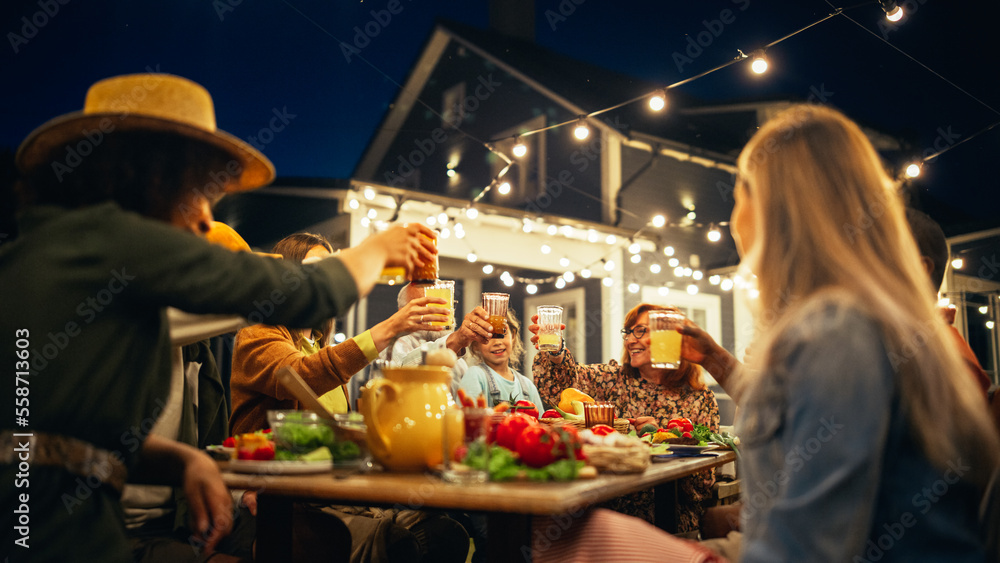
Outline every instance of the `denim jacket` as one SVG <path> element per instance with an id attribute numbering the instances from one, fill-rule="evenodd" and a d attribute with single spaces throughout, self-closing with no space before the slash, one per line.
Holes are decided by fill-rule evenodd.
<path id="1" fill-rule="evenodd" d="M 858 308 L 819 301 L 786 330 L 773 347 L 767 369 L 746 390 L 737 429 L 743 443 L 743 562 L 985 561 L 985 557 L 977 523 L 978 494 L 972 486 L 958 478 L 969 469 L 960 458 L 943 471 L 932 467 L 910 435 L 897 391 L 898 382 L 878 326 Z"/>

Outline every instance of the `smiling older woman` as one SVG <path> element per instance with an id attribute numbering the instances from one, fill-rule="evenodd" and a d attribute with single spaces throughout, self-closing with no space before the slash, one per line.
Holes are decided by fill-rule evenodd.
<path id="1" fill-rule="evenodd" d="M 666 307 L 644 303 L 632 309 L 626 316 L 623 332 L 624 344 L 621 364 L 614 360 L 606 364 L 578 365 L 568 348 L 558 353 L 540 353 L 534 357 L 533 372 L 541 398 L 549 404 L 558 403 L 560 392 L 567 387 L 574 387 L 598 400 L 613 402 L 620 417 L 634 418 L 649 416 L 660 426 L 665 426 L 671 418 L 684 417 L 717 431 L 719 426 L 719 409 L 713 392 L 707 388 L 696 365 L 684 360 L 677 369 L 653 368 L 650 355 L 649 312 L 653 310 L 674 310 Z M 697 531 L 703 508 L 700 502 L 710 497 L 714 477 L 711 470 L 680 480 L 679 499 L 678 532 Z M 614 509 L 653 521 L 652 490 L 625 497 L 613 505 Z M 528 329 L 535 333 L 538 325 L 533 325 Z"/>

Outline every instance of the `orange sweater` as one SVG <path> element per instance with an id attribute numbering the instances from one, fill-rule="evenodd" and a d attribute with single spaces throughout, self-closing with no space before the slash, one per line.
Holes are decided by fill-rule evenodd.
<path id="1" fill-rule="evenodd" d="M 324 347 L 316 354 L 306 355 L 298 349 L 290 331 L 283 326 L 255 325 L 240 330 L 235 341 L 231 379 L 232 413 L 230 420 L 230 430 L 233 435 L 268 428 L 267 410 L 298 409 L 302 406 L 277 380 L 276 372 L 285 365 L 294 368 L 316 394 L 321 395 L 347 383 L 353 374 L 364 368 L 369 360 L 353 338 L 335 346 Z"/>

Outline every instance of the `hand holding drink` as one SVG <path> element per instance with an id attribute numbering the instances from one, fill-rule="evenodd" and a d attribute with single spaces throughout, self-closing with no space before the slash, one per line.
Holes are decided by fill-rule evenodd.
<path id="1" fill-rule="evenodd" d="M 433 326 L 441 326 L 447 329 L 452 329 L 455 327 L 454 304 L 454 292 L 455 282 L 452 280 L 437 280 L 431 285 L 425 287 L 424 292 L 425 297 L 433 297 L 442 299 L 446 301 L 445 307 L 449 308 L 448 321 L 435 321 L 428 323 Z"/>
<path id="2" fill-rule="evenodd" d="M 684 324 L 684 315 L 676 311 L 654 310 L 649 312 L 650 348 L 652 367 L 663 369 L 675 369 L 680 366 L 681 356 L 682 334 L 676 330 Z"/>

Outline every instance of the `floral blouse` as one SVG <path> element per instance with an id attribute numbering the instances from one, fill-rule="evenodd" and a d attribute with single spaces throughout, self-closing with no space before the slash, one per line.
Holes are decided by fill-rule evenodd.
<path id="1" fill-rule="evenodd" d="M 665 427 L 671 418 L 686 417 L 696 424 L 706 425 L 713 431 L 718 432 L 720 420 L 718 405 L 713 392 L 708 389 L 696 390 L 685 385 L 679 388 L 667 388 L 638 377 L 627 376 L 618 362 L 613 360 L 606 364 L 579 365 L 567 349 L 562 364 L 554 364 L 542 354 L 536 354 L 532 368 L 536 386 L 543 401 L 553 405 L 558 404 L 561 392 L 571 386 L 601 401 L 608 401 L 616 405 L 618 418 L 636 418 L 647 415 L 656 418 L 660 427 Z M 678 532 L 697 531 L 703 509 L 702 502 L 711 498 L 711 489 L 714 482 L 714 471 L 708 470 L 680 480 L 678 490 Z M 653 493 L 651 489 L 618 499 L 610 506 L 616 510 L 653 521 Z"/>

